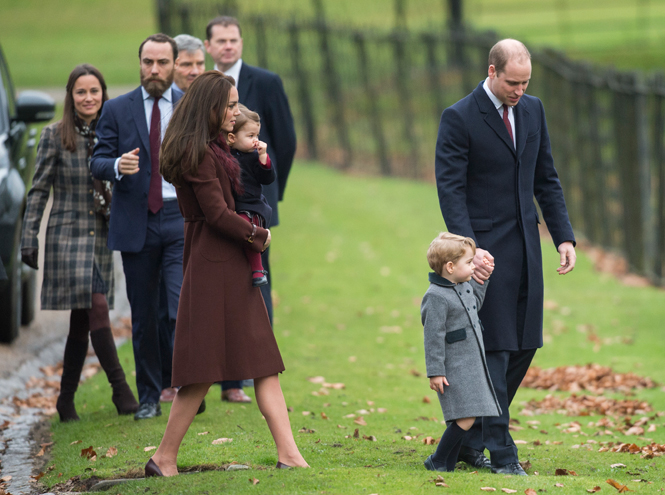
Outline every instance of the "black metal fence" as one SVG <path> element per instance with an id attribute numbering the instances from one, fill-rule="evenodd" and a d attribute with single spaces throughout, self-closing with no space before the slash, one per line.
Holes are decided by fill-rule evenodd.
<path id="1" fill-rule="evenodd" d="M 492 32 L 409 31 L 399 26 L 392 30 L 365 30 L 334 26 L 326 21 L 321 1 L 314 1 L 318 14 L 314 19 L 287 19 L 276 16 L 240 15 L 244 42 L 243 61 L 277 72 L 282 78 L 292 106 L 299 139 L 299 157 L 320 160 L 340 168 L 378 174 L 428 180 L 434 180 L 434 150 L 441 111 L 473 90 L 487 74 L 487 51 L 499 38 Z M 546 109 L 555 162 L 562 181 L 572 222 L 577 232 L 595 244 L 624 255 L 632 271 L 648 276 L 655 284 L 665 284 L 665 164 L 665 76 L 621 72 L 572 61 L 554 51 L 533 51 L 533 73 L 529 93 L 541 98 Z M 237 2 L 158 0 L 160 28 L 173 36 L 184 32 L 204 38 L 207 21 L 219 14 L 237 15 Z"/>

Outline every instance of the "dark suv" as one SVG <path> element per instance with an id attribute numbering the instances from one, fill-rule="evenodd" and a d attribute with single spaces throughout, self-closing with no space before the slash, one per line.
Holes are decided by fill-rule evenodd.
<path id="1" fill-rule="evenodd" d="M 0 342 L 10 342 L 18 335 L 20 324 L 28 324 L 34 317 L 35 298 L 36 288 L 35 271 L 23 265 L 20 253 L 20 243 L 22 223 L 26 202 L 26 195 L 32 179 L 35 161 L 36 129 L 29 129 L 28 124 L 49 121 L 54 117 L 55 107 L 53 99 L 44 93 L 33 91 L 25 91 L 16 98 L 6 62 L 0 47 L 0 259 Z"/>

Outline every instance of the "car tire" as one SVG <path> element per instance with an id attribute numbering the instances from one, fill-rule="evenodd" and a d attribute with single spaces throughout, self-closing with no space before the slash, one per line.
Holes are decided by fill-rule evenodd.
<path id="1" fill-rule="evenodd" d="M 22 302 L 21 325 L 27 326 L 34 320 L 35 316 L 36 294 L 37 288 L 36 271 L 26 266 L 24 269 L 24 273 L 22 287 Z"/>
<path id="2" fill-rule="evenodd" d="M 3 283 L 5 289 L 0 291 L 0 342 L 5 343 L 10 343 L 18 336 L 20 328 L 22 309 L 21 291 L 22 287 L 21 268 L 21 261 L 17 255 L 8 269 L 8 280 Z"/>

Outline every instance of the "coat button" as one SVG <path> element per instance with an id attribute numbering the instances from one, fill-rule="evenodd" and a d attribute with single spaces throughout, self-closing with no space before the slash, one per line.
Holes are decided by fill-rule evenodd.
<path id="1" fill-rule="evenodd" d="M 468 290 L 465 292 L 470 293 L 470 290 L 466 289 Z"/>
<path id="2" fill-rule="evenodd" d="M 93 189 L 90 189 L 89 192 L 91 194 L 94 192 Z"/>
<path id="3" fill-rule="evenodd" d="M 95 213 L 92 211 L 93 210 L 89 211 L 89 215 L 93 215 Z"/>
<path id="4" fill-rule="evenodd" d="M 91 231 L 89 232 L 90 236 L 94 236 L 95 232 L 93 231 Z"/>
<path id="5" fill-rule="evenodd" d="M 474 304 L 473 309 L 476 309 L 476 306 Z"/>

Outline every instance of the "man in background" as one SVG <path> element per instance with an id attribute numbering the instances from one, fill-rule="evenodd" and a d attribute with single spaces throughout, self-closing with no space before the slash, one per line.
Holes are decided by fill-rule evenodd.
<path id="1" fill-rule="evenodd" d="M 261 119 L 260 140 L 267 144 L 267 149 L 278 178 L 271 184 L 263 187 L 263 193 L 272 209 L 271 228 L 279 224 L 278 204 L 283 198 L 284 192 L 296 149 L 296 137 L 292 114 L 280 77 L 276 74 L 261 68 L 250 66 L 242 61 L 243 42 L 240 25 L 234 17 L 221 16 L 209 21 L 206 30 L 205 48 L 215 63 L 215 68 L 234 78 L 239 94 L 239 101 L 248 108 L 258 113 Z M 251 402 L 250 398 L 242 391 L 241 382 L 223 382 L 222 387 L 222 400 L 228 400 L 232 402 Z M 272 323 L 273 314 L 271 291 L 271 277 L 268 248 L 262 255 L 263 266 L 268 272 L 268 284 L 260 288 Z"/>
<path id="2" fill-rule="evenodd" d="M 198 38 L 185 34 L 181 34 L 173 38 L 178 48 L 178 56 L 175 61 L 174 70 L 174 78 L 173 87 L 184 93 L 189 87 L 196 77 L 205 72 L 205 50 L 203 42 Z"/>

